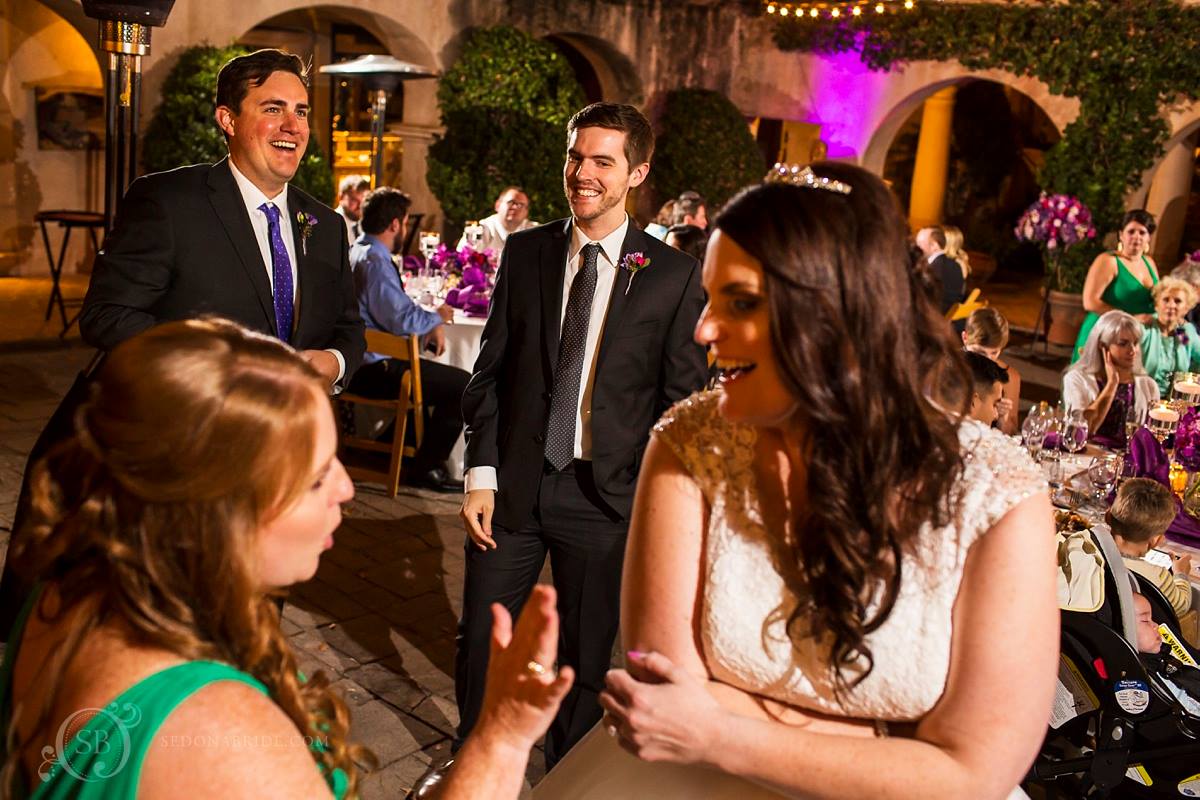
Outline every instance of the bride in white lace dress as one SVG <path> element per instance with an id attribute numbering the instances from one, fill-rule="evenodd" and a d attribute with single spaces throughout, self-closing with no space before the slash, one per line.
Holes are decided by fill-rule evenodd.
<path id="1" fill-rule="evenodd" d="M 605 719 L 536 787 L 537 800 L 611 798 L 998 798 L 1024 796 L 1017 787 L 1043 739 L 1053 692 L 1058 643 L 1051 513 L 1043 479 L 1024 453 L 1002 435 L 941 408 L 927 396 L 932 385 L 954 407 L 970 390 L 958 346 L 908 274 L 901 218 L 889 190 L 872 174 L 845 164 L 819 164 L 814 178 L 801 175 L 753 188 L 732 201 L 718 220 L 703 272 L 709 302 L 695 332 L 722 368 L 722 388 L 683 400 L 658 423 L 645 456 L 626 555 L 621 616 L 627 668 L 609 673 Z"/>

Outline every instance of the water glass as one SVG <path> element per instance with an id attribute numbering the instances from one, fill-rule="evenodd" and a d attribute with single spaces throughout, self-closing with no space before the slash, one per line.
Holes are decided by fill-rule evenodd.
<path id="1" fill-rule="evenodd" d="M 1062 423 L 1062 435 L 1061 439 L 1064 449 L 1072 454 L 1076 454 L 1085 448 L 1088 440 L 1089 430 L 1087 421 L 1082 411 L 1074 411 L 1066 413 Z"/>
<path id="2" fill-rule="evenodd" d="M 484 232 L 483 226 L 477 221 L 473 220 L 469 220 L 464 227 L 464 238 L 467 245 L 474 250 L 478 251 L 483 242 Z"/>
<path id="3" fill-rule="evenodd" d="M 441 242 L 440 234 L 434 231 L 421 231 L 419 239 L 419 248 L 428 263 L 436 252 Z"/>
<path id="4" fill-rule="evenodd" d="M 1123 459 L 1115 454 L 1104 454 L 1093 459 L 1088 468 L 1088 476 L 1095 490 L 1097 499 L 1102 500 L 1110 493 L 1118 478 L 1122 474 Z"/>

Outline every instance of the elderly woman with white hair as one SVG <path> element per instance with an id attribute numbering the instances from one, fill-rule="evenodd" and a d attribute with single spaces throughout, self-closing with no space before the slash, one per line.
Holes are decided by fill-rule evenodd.
<path id="1" fill-rule="evenodd" d="M 1153 323 L 1146 325 L 1141 342 L 1142 361 L 1146 372 L 1156 381 L 1161 397 L 1169 393 L 1174 373 L 1200 370 L 1200 338 L 1194 325 L 1186 319 L 1186 314 L 1196 303 L 1196 292 L 1191 284 L 1173 275 L 1165 278 L 1152 289 L 1155 305 L 1155 318 Z"/>
<path id="2" fill-rule="evenodd" d="M 1088 424 L 1091 440 L 1104 446 L 1123 447 L 1126 443 L 1125 423 L 1131 408 L 1137 420 L 1143 422 L 1150 406 L 1160 397 L 1157 384 L 1142 367 L 1140 346 L 1145 327 L 1128 313 L 1114 310 L 1105 313 L 1098 318 L 1084 345 L 1080 359 L 1065 372 L 1063 379 L 1063 403 L 1069 411 L 1081 411 Z"/>

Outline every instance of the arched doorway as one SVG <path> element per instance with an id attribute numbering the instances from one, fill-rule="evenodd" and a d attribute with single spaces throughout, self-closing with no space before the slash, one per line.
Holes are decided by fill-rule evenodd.
<path id="1" fill-rule="evenodd" d="M 1044 109 L 1028 95 L 1011 86 L 987 79 L 963 78 L 932 87 L 929 94 L 952 87 L 953 110 L 949 120 L 946 174 L 942 202 L 942 222 L 962 228 L 977 270 L 976 281 L 986 280 L 992 271 L 1040 274 L 1042 265 L 1036 252 L 1026 252 L 1012 234 L 1016 220 L 1041 191 L 1036 177 L 1047 150 L 1062 137 L 1057 126 Z M 884 151 L 881 172 L 907 208 L 912 192 L 917 145 L 922 134 L 923 102 L 908 110 L 903 120 L 893 120 L 894 132 Z"/>
<path id="2" fill-rule="evenodd" d="M 563 54 L 583 88 L 587 102 L 606 101 L 642 105 L 645 100 L 642 82 L 632 62 L 609 42 L 588 34 L 562 32 L 549 34 L 542 37 Z"/>
<path id="3" fill-rule="evenodd" d="M 11 5 L 11 13 L 0 20 L 0 184 L 17 188 L 0 201 L 0 274 L 48 274 L 49 268 L 33 219 L 34 214 L 45 207 L 96 210 L 103 204 L 103 82 L 94 46 L 79 31 L 80 20 L 67 20 L 48 4 L 20 3 Z M 85 245 L 86 237 L 74 237 L 63 263 L 68 274 L 90 266 L 91 252 Z M 83 16 L 77 3 L 73 9 Z"/>
<path id="4" fill-rule="evenodd" d="M 433 53 L 414 33 L 391 17 L 357 8 L 337 5 L 320 5 L 286 10 L 260 21 L 237 38 L 238 43 L 254 47 L 276 47 L 298 54 L 313 64 L 311 129 L 313 138 L 333 163 L 335 179 L 347 174 L 368 172 L 360 158 L 370 120 L 370 98 L 360 82 L 316 72 L 320 66 L 371 54 L 389 55 L 436 71 L 439 65 Z M 424 179 L 427 150 L 439 126 L 435 80 L 424 79 L 405 82 L 388 98 L 385 179 L 411 195 L 414 213 L 423 213 L 427 224 L 441 213 Z"/>

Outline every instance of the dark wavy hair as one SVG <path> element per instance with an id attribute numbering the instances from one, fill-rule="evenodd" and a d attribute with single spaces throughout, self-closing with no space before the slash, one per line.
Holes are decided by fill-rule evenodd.
<path id="1" fill-rule="evenodd" d="M 1144 209 L 1133 209 L 1125 213 L 1122 218 L 1118 230 L 1121 231 L 1132 222 L 1137 222 L 1147 229 L 1148 234 L 1153 234 L 1157 228 L 1154 216 Z"/>
<path id="2" fill-rule="evenodd" d="M 769 307 L 772 347 L 787 388 L 797 400 L 796 422 L 806 444 L 805 502 L 794 504 L 791 534 L 774 538 L 776 558 L 785 582 L 799 600 L 786 625 L 791 639 L 829 639 L 834 686 L 840 694 L 861 682 L 875 666 L 866 637 L 881 626 L 893 609 L 902 579 L 902 556 L 924 523 L 943 525 L 951 518 L 953 489 L 963 466 L 955 421 L 929 398 L 931 387 L 953 384 L 968 398 L 969 373 L 949 326 L 910 275 L 904 223 L 895 197 L 876 175 L 842 163 L 817 163 L 813 172 L 853 187 L 849 194 L 783 183 L 767 183 L 741 191 L 721 212 L 714 225 L 762 264 Z"/>

